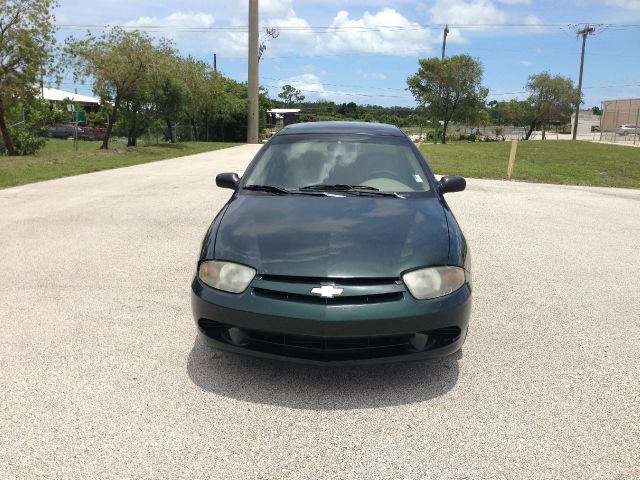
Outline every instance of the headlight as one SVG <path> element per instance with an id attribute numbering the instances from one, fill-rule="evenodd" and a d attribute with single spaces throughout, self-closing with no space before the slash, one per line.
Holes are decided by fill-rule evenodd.
<path id="1" fill-rule="evenodd" d="M 232 293 L 242 293 L 249 285 L 253 279 L 256 273 L 255 269 L 242 265 L 230 262 L 218 261 L 204 261 L 199 265 L 198 275 L 201 281 L 210 286 L 216 289 Z"/>
<path id="2" fill-rule="evenodd" d="M 402 275 L 402 279 L 413 297 L 420 300 L 440 297 L 452 293 L 464 285 L 465 281 L 465 273 L 463 268 L 452 266 L 443 266 L 439 267 L 432 267 L 411 271 Z"/>

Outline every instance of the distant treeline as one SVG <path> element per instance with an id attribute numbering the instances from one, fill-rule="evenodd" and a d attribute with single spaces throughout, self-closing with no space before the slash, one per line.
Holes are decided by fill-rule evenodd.
<path id="1" fill-rule="evenodd" d="M 316 121 L 359 121 L 387 123 L 401 127 L 427 125 L 426 109 L 399 106 L 385 107 L 377 105 L 359 105 L 354 102 L 342 103 L 336 103 L 332 101 L 300 102 L 293 105 L 275 100 L 270 100 L 271 108 L 300 108 L 303 113 L 314 114 Z"/>

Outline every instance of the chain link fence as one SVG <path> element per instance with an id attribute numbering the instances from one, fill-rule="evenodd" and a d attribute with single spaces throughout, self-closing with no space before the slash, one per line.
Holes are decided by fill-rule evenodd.
<path id="1" fill-rule="evenodd" d="M 464 134 L 470 135 L 473 134 L 479 137 L 484 137 L 499 140 L 513 140 L 515 139 L 520 140 L 524 138 L 526 134 L 524 127 L 506 126 L 493 126 L 489 125 L 485 126 L 470 126 L 456 125 L 454 128 Z"/>
<path id="2" fill-rule="evenodd" d="M 640 98 L 635 99 L 611 100 L 602 102 L 602 111 L 603 109 L 601 124 L 600 140 L 614 143 L 633 144 L 640 144 Z"/>

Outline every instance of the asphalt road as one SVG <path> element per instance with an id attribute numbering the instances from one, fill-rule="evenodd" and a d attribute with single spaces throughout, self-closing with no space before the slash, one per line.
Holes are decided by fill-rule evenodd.
<path id="1" fill-rule="evenodd" d="M 470 334 L 461 354 L 435 361 L 372 367 L 329 369 L 289 365 L 218 353 L 198 343 L 189 303 L 189 286 L 203 233 L 230 193 L 214 187 L 216 172 L 242 171 L 256 147 L 244 147 L 0 190 L 0 479 L 220 478 L 335 479 L 395 478 L 542 479 L 640 479 L 640 190 L 569 187 L 470 179 L 467 192 L 447 195 L 473 250 L 475 293 Z"/>

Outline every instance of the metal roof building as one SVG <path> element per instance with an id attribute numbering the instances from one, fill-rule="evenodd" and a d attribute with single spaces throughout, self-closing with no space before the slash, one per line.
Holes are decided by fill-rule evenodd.
<path id="1" fill-rule="evenodd" d="M 100 102 L 99 98 L 65 91 L 59 89 L 49 88 L 43 88 L 44 93 L 43 98 L 51 102 L 59 103 L 67 99 L 71 100 L 72 102 L 88 106 L 99 106 Z"/>

